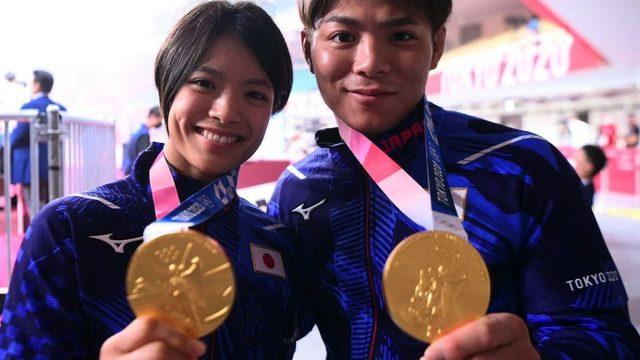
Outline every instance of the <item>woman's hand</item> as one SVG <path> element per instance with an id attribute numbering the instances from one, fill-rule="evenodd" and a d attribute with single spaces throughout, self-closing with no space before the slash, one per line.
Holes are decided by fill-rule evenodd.
<path id="1" fill-rule="evenodd" d="M 101 348 L 100 359 L 170 359 L 189 360 L 199 358 L 205 351 L 205 344 L 198 340 L 190 338 L 184 333 L 166 323 L 159 320 L 147 317 L 142 317 L 133 321 L 123 330 L 107 339 Z"/>

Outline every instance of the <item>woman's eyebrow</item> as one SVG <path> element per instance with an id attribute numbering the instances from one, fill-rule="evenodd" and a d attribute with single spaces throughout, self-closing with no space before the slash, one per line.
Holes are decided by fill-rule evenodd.
<path id="1" fill-rule="evenodd" d="M 206 65 L 201 65 L 196 68 L 193 72 L 203 72 L 208 74 L 216 78 L 221 79 L 226 79 L 224 72 L 218 70 L 210 66 Z M 271 81 L 263 78 L 249 78 L 243 81 L 245 84 L 259 86 L 267 88 L 272 88 Z"/>
<path id="2" fill-rule="evenodd" d="M 250 85 L 254 85 L 263 87 L 268 88 L 272 88 L 272 86 L 271 81 L 260 78 L 254 78 L 246 80 L 248 81 L 245 82 Z"/>
<path id="3" fill-rule="evenodd" d="M 195 72 L 204 72 L 218 78 L 222 78 L 224 77 L 222 72 L 221 72 L 216 69 L 206 65 L 202 65 L 197 67 L 194 71 Z"/>

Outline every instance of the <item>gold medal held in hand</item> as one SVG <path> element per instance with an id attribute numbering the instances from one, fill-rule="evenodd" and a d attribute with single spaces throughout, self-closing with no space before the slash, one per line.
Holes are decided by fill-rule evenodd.
<path id="1" fill-rule="evenodd" d="M 490 294 L 490 280 L 487 268 L 482 258 L 472 245 L 465 240 L 450 233 L 438 231 L 430 231 L 413 234 L 402 241 L 391 253 L 385 264 L 383 275 L 383 290 L 387 308 L 395 324 L 412 337 L 428 343 L 432 342 L 453 328 L 484 315 L 488 306 Z"/>
<path id="2" fill-rule="evenodd" d="M 232 267 L 223 249 L 216 241 L 201 233 L 194 231 L 186 231 L 163 235 L 142 244 L 135 252 L 129 264 L 127 275 L 127 286 L 128 300 L 136 316 L 147 315 L 165 320 L 193 337 L 201 337 L 213 331 L 223 323 L 231 310 L 235 295 L 235 282 Z"/>

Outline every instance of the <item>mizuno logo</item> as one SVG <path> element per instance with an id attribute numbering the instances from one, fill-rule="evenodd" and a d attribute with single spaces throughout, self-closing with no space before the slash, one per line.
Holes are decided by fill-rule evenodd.
<path id="1" fill-rule="evenodd" d="M 108 234 L 89 236 L 89 237 L 103 241 L 110 245 L 116 253 L 124 253 L 124 246 L 131 242 L 143 240 L 142 236 L 134 238 L 118 240 L 110 238 L 114 234 L 112 233 Z"/>
<path id="2" fill-rule="evenodd" d="M 315 204 L 315 205 L 305 208 L 304 207 L 304 203 L 300 204 L 299 206 L 292 210 L 291 211 L 292 213 L 295 212 L 299 213 L 303 218 L 305 220 L 309 220 L 311 212 L 326 202 L 326 198 Z"/>

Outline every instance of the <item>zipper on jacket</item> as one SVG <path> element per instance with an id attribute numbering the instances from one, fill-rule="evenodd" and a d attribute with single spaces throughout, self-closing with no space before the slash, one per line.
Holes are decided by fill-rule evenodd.
<path id="1" fill-rule="evenodd" d="M 371 253 L 371 243 L 370 214 L 371 209 L 370 193 L 371 191 L 368 177 L 365 173 L 364 181 L 365 179 L 365 227 L 364 231 L 366 259 L 366 267 L 371 296 L 373 315 L 373 330 L 371 336 L 369 355 L 368 357 L 370 360 L 374 358 L 375 350 L 375 343 L 377 334 L 378 322 L 378 307 L 376 299 L 373 275 Z"/>

